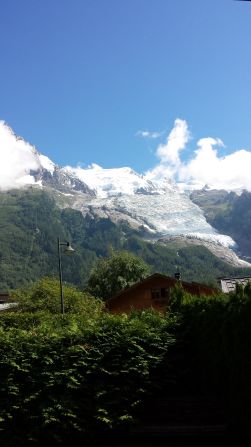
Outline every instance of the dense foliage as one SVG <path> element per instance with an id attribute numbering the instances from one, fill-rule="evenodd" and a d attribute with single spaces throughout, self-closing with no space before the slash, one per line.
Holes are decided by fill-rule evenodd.
<path id="1" fill-rule="evenodd" d="M 34 312 L 45 311 L 56 314 L 61 312 L 60 288 L 59 281 L 53 278 L 48 277 L 46 278 L 42 278 L 29 286 L 24 287 L 13 292 L 11 297 L 14 302 L 19 305 L 15 309 L 16 312 Z M 99 315 L 103 308 L 103 304 L 86 292 L 83 292 L 71 285 L 67 284 L 63 286 L 63 296 L 65 312 L 75 314 L 83 312 L 87 315 L 87 312 L 93 318 L 97 312 Z"/>
<path id="2" fill-rule="evenodd" d="M 251 400 L 251 286 L 238 287 L 236 293 L 229 296 L 195 297 L 185 293 L 181 288 L 173 289 L 169 309 L 162 315 L 152 310 L 114 316 L 102 311 L 100 301 L 89 296 L 87 300 L 74 288 L 67 289 L 69 303 L 76 298 L 76 309 L 68 307 L 68 312 L 63 316 L 55 312 L 54 302 L 57 298 L 56 283 L 48 279 L 44 279 L 31 288 L 30 292 L 19 292 L 21 309 L 0 314 L 0 439 L 4 446 L 41 446 L 50 441 L 57 445 L 88 445 L 92 442 L 96 445 L 97 438 L 107 433 L 126 430 L 136 419 L 147 395 L 158 393 L 173 396 L 217 396 L 221 401 L 225 411 L 227 427 L 231 435 L 237 433 L 239 440 L 243 435 L 250 436 Z M 40 311 L 30 305 L 34 299 Z M 84 299 L 84 306 L 79 304 L 78 299 Z"/>
<path id="3" fill-rule="evenodd" d="M 217 397 L 222 402 L 229 434 L 237 436 L 239 440 L 243 437 L 247 436 L 251 438 L 250 422 L 251 418 L 251 315 L 251 287 L 249 283 L 244 289 L 238 285 L 236 292 L 229 295 L 221 295 L 214 297 L 194 297 L 181 290 L 175 291 L 171 304 L 171 310 L 178 315 L 180 323 L 177 327 L 173 360 L 176 370 L 178 379 L 177 383 L 181 392 Z"/>
<path id="4" fill-rule="evenodd" d="M 139 257 L 127 252 L 113 252 L 110 257 L 100 259 L 91 271 L 90 276 L 88 280 L 87 289 L 91 294 L 104 300 L 106 300 L 112 297 L 122 290 L 147 277 L 150 272 L 149 266 Z"/>
<path id="5" fill-rule="evenodd" d="M 1 442 L 6 446 L 42 445 L 49 441 L 56 445 L 69 445 L 87 445 L 103 434 L 108 431 L 126 428 L 132 422 L 145 394 L 151 387 L 151 373 L 161 362 L 173 340 L 170 332 L 173 328 L 173 320 L 165 319 L 153 312 L 149 311 L 140 315 L 122 316 L 112 316 L 107 314 L 91 319 L 83 313 L 78 315 L 66 314 L 64 316 L 35 313 L 6 314 L 0 315 L 0 372 L 1 376 L 0 399 L 0 432 Z"/>

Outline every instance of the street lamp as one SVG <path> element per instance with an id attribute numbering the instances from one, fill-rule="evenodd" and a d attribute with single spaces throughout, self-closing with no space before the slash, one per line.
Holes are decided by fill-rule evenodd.
<path id="1" fill-rule="evenodd" d="M 74 253 L 75 251 L 71 246 L 69 242 L 60 242 L 60 238 L 58 236 L 57 240 L 58 248 L 58 255 L 59 275 L 60 288 L 61 308 L 61 313 L 64 314 L 64 300 L 62 282 L 62 269 L 61 256 L 61 252 L 60 248 L 61 246 L 65 246 L 66 247 L 64 251 L 65 254 L 70 255 Z"/>

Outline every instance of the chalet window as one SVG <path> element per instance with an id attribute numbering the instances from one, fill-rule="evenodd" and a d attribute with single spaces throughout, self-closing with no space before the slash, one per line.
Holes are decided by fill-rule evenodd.
<path id="1" fill-rule="evenodd" d="M 157 300 L 160 299 L 161 295 L 161 293 L 160 289 L 152 289 L 151 292 L 151 296 L 153 300 Z"/>
<path id="2" fill-rule="evenodd" d="M 167 289 L 163 288 L 161 288 L 161 296 L 162 298 L 166 297 L 166 293 Z"/>
<path id="3" fill-rule="evenodd" d="M 161 288 L 157 289 L 152 289 L 151 292 L 151 298 L 158 301 L 169 296 L 169 289 L 165 288 Z"/>

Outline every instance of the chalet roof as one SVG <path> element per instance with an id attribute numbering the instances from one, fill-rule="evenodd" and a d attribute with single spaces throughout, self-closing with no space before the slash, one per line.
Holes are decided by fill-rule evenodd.
<path id="1" fill-rule="evenodd" d="M 154 278 L 164 279 L 169 281 L 169 282 L 173 283 L 173 285 L 180 283 L 184 286 L 190 287 L 194 285 L 198 287 L 212 289 L 212 291 L 216 292 L 216 289 L 209 287 L 204 284 L 203 284 L 192 282 L 191 283 L 176 279 L 177 278 L 167 276 L 167 275 L 162 274 L 158 273 L 155 273 L 151 275 L 136 283 L 129 287 L 124 289 L 109 299 L 108 298 L 107 302 L 111 302 L 116 299 L 125 294 L 127 294 L 127 292 L 137 288 L 138 287 L 149 282 Z"/>
<path id="2" fill-rule="evenodd" d="M 249 281 L 251 284 L 251 277 L 245 277 L 221 277 L 217 279 L 220 281 L 221 288 L 224 293 L 227 293 L 234 292 L 236 288 L 236 284 L 241 284 L 239 285 L 245 286 Z"/>
<path id="3" fill-rule="evenodd" d="M 122 295 L 130 290 L 132 290 L 145 283 L 146 283 L 153 278 L 157 277 L 166 279 L 168 277 L 162 274 L 158 273 L 155 273 L 151 275 L 133 284 L 133 285 L 122 290 L 108 300 L 109 301 L 113 300 Z M 173 278 L 171 278 L 175 281 L 178 281 Z"/>

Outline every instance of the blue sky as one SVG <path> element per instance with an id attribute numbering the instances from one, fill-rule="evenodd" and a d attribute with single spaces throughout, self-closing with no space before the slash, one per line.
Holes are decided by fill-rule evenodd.
<path id="1" fill-rule="evenodd" d="M 205 137 L 220 138 L 226 146 L 220 149 L 223 155 L 241 149 L 251 150 L 251 3 L 228 0 L 10 0 L 1 0 L 0 7 L 1 68 L 0 73 L 0 119 L 5 120 L 17 134 L 22 136 L 58 164 L 75 166 L 80 162 L 86 166 L 93 162 L 105 167 L 130 166 L 139 172 L 143 172 L 154 167 L 157 162 L 156 152 L 159 144 L 164 143 L 177 118 L 187 122 L 191 136 L 182 153 L 182 159 L 192 158 L 198 140 Z M 162 133 L 159 138 L 143 138 L 141 131 Z"/>

